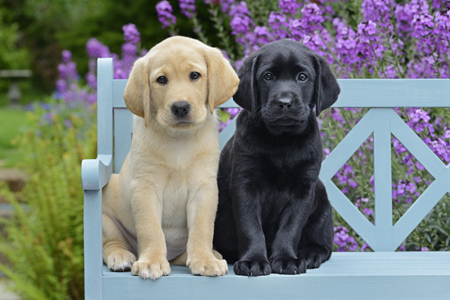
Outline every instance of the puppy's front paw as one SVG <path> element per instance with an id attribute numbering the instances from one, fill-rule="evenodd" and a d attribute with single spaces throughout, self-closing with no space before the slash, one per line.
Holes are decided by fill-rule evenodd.
<path id="1" fill-rule="evenodd" d="M 110 270 L 115 271 L 129 271 L 136 260 L 136 259 L 135 255 L 128 251 L 121 249 L 117 249 L 110 253 L 106 259 L 107 266 Z"/>
<path id="2" fill-rule="evenodd" d="M 147 278 L 151 278 L 155 280 L 160 277 L 164 275 L 165 276 L 169 275 L 171 271 L 169 263 L 165 257 L 160 259 L 153 259 L 149 260 L 141 259 L 135 262 L 132 267 L 132 274 L 136 276 L 138 275 L 143 279 Z"/>
<path id="3" fill-rule="evenodd" d="M 252 261 L 237 261 L 234 265 L 234 271 L 236 275 L 253 276 L 260 276 L 269 275 L 271 272 L 271 267 L 268 261 L 266 260 L 256 260 Z"/>
<path id="4" fill-rule="evenodd" d="M 220 260 L 211 255 L 211 258 L 201 259 L 188 259 L 187 265 L 190 269 L 192 274 L 196 275 L 209 276 L 223 276 L 228 273 L 228 266 L 225 260 L 221 259 Z"/>
<path id="5" fill-rule="evenodd" d="M 306 273 L 307 265 L 307 264 L 306 260 L 302 259 L 284 259 L 282 260 L 273 260 L 271 263 L 272 273 L 286 274 L 290 274 L 294 275 L 297 274 Z"/>

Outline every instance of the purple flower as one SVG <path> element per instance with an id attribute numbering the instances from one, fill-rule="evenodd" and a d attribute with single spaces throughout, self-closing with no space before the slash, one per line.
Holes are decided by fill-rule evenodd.
<path id="1" fill-rule="evenodd" d="M 281 13 L 271 12 L 269 15 L 268 24 L 269 26 L 272 30 L 272 34 L 274 38 L 274 40 L 282 39 L 288 37 L 288 34 L 286 30 L 289 26 L 289 21 L 288 23 L 285 15 Z"/>
<path id="2" fill-rule="evenodd" d="M 256 43 L 261 44 L 265 44 L 270 43 L 271 39 L 272 39 L 271 34 L 267 27 L 263 26 L 256 26 L 254 30 L 255 37 L 256 39 Z"/>
<path id="3" fill-rule="evenodd" d="M 361 252 L 365 251 L 366 249 L 370 249 L 370 246 L 368 244 L 364 243 L 361 247 Z"/>
<path id="4" fill-rule="evenodd" d="M 86 81 L 88 85 L 89 86 L 95 89 L 97 88 L 97 80 L 96 75 L 91 72 L 87 73 L 85 77 L 86 79 Z"/>
<path id="5" fill-rule="evenodd" d="M 339 227 L 334 227 L 334 242 L 338 247 L 337 251 L 339 252 L 354 251 L 356 250 L 358 245 L 353 237 L 348 234 L 348 230 L 346 227 L 342 226 L 337 226 Z"/>
<path id="6" fill-rule="evenodd" d="M 229 108 L 228 111 L 230 115 L 230 119 L 234 118 L 241 110 L 241 108 Z"/>
<path id="7" fill-rule="evenodd" d="M 139 43 L 140 39 L 140 34 L 135 25 L 131 23 L 126 25 L 125 25 L 122 27 L 125 41 L 132 44 L 136 44 Z"/>
<path id="8" fill-rule="evenodd" d="M 379 32 L 378 31 L 376 27 L 376 23 L 369 20 L 370 21 L 363 22 L 358 25 L 358 29 L 357 33 L 358 35 L 357 40 L 361 42 L 362 43 L 370 43 L 370 41 L 377 41 L 379 38 L 375 35 Z"/>
<path id="9" fill-rule="evenodd" d="M 236 1 L 233 0 L 217 0 L 215 1 L 219 2 L 222 8 L 222 12 L 224 13 L 228 13 L 227 12 L 232 4 Z M 207 3 L 209 2 L 204 1 Z"/>
<path id="10" fill-rule="evenodd" d="M 94 38 L 90 38 L 86 44 L 86 49 L 87 53 L 90 58 L 100 58 L 111 57 L 111 54 L 108 47 L 99 42 L 98 40 Z"/>
<path id="11" fill-rule="evenodd" d="M 373 214 L 373 210 L 368 208 L 364 208 L 363 211 L 367 216 L 371 216 L 369 215 Z"/>
<path id="12" fill-rule="evenodd" d="M 162 22 L 162 27 L 163 29 L 171 25 L 176 23 L 176 17 L 172 14 L 173 12 L 172 6 L 170 4 L 167 0 L 163 0 L 156 5 L 156 10 L 158 15 L 158 19 L 161 24 Z"/>
<path id="13" fill-rule="evenodd" d="M 179 0 L 179 4 L 181 11 L 186 17 L 191 18 L 194 16 L 195 12 L 195 0 Z"/>
<path id="14" fill-rule="evenodd" d="M 246 15 L 250 16 L 251 14 L 252 13 L 248 10 L 247 3 L 243 1 L 241 1 L 232 5 L 231 6 L 229 13 L 230 16 L 242 15 Z"/>
<path id="15" fill-rule="evenodd" d="M 137 52 L 137 48 L 136 45 L 130 42 L 129 42 L 122 44 L 122 55 L 129 56 L 135 56 Z"/>
<path id="16" fill-rule="evenodd" d="M 71 52 L 67 50 L 63 50 L 62 53 L 62 62 L 64 63 L 68 63 L 70 62 L 72 58 L 72 54 Z"/>
<path id="17" fill-rule="evenodd" d="M 302 5 L 303 4 L 298 1 L 294 0 L 279 0 L 279 7 L 283 13 L 297 14 L 297 9 L 301 7 Z"/>
<path id="18" fill-rule="evenodd" d="M 58 92 L 63 93 L 67 91 L 67 82 L 63 79 L 58 79 L 56 83 L 56 88 Z"/>
<path id="19" fill-rule="evenodd" d="M 394 6 L 395 4 L 394 0 L 363 0 L 361 7 L 362 12 L 365 20 L 375 22 L 379 24 L 383 27 L 387 27 L 390 23 L 390 7 Z"/>

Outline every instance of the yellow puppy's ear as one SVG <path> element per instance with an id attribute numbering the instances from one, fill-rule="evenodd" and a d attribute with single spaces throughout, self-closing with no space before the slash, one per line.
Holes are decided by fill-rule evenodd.
<path id="1" fill-rule="evenodd" d="M 144 63 L 149 59 L 145 56 L 138 59 L 134 64 L 124 91 L 124 95 L 125 103 L 129 110 L 133 113 L 145 119 L 145 126 L 148 127 L 150 122 L 150 97 L 149 74 L 149 67 Z"/>
<path id="2" fill-rule="evenodd" d="M 217 48 L 207 47 L 206 57 L 208 72 L 208 100 L 210 111 L 213 114 L 214 108 L 226 102 L 229 98 L 233 96 L 237 89 L 239 84 L 239 79 L 235 71 Z"/>

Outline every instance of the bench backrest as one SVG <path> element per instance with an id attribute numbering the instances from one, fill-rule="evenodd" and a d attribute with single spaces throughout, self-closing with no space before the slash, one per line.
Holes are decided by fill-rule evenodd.
<path id="1" fill-rule="evenodd" d="M 438 79 L 338 79 L 342 91 L 338 100 L 332 107 L 365 107 L 372 108 L 358 123 L 323 162 L 320 177 L 327 189 L 331 203 L 336 210 L 346 221 L 366 242 L 375 251 L 394 251 L 424 218 L 446 193 L 450 191 L 450 167 L 442 163 L 439 159 L 417 135 L 391 108 L 396 107 L 450 107 L 450 80 Z M 98 127 L 109 132 L 98 137 L 98 154 L 113 154 L 114 160 L 113 172 L 118 173 L 130 148 L 132 135 L 132 113 L 126 108 L 123 97 L 123 93 L 127 80 L 113 80 L 113 59 L 98 59 Z M 375 199 L 375 224 L 371 223 L 336 186 L 331 179 L 359 147 L 373 133 L 374 142 L 374 177 Z M 395 136 L 428 171 L 436 179 L 393 226 L 392 217 L 391 134 Z M 222 148 L 235 131 L 235 124 L 233 120 L 220 134 L 220 143 Z M 220 107 L 239 107 L 231 99 Z"/>

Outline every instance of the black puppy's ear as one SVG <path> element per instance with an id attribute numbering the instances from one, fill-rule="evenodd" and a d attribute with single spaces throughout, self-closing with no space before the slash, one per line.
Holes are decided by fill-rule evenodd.
<path id="1" fill-rule="evenodd" d="M 257 59 L 257 55 L 251 55 L 244 60 L 243 64 L 237 73 L 239 77 L 240 81 L 239 86 L 237 91 L 233 97 L 234 101 L 243 108 L 251 112 L 256 108 L 256 86 L 255 73 L 256 69 L 255 67 Z"/>
<path id="2" fill-rule="evenodd" d="M 337 99 L 340 92 L 340 88 L 338 83 L 328 64 L 324 58 L 319 55 L 315 55 L 316 74 L 315 86 L 314 99 L 316 106 L 316 117 L 325 109 L 330 107 Z"/>

